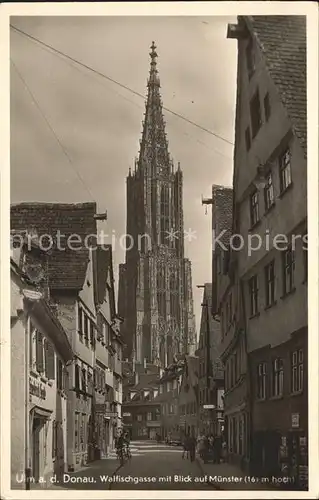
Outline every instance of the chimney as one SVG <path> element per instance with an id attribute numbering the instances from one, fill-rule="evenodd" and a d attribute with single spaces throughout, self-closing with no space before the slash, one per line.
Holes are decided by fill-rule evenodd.
<path id="1" fill-rule="evenodd" d="M 106 213 L 96 214 L 94 215 L 94 219 L 99 221 L 103 221 L 107 220 L 107 211 L 104 212 Z"/>

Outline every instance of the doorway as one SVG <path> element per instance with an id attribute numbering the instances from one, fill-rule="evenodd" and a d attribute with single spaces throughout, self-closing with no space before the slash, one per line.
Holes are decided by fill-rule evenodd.
<path id="1" fill-rule="evenodd" d="M 34 417 L 32 427 L 32 477 L 35 482 L 39 482 L 41 467 L 41 457 L 40 436 L 41 430 L 43 426 L 43 422 L 41 418 Z"/>

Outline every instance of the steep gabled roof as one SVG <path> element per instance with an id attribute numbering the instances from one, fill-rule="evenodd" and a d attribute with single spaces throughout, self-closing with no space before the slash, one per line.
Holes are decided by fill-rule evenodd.
<path id="1" fill-rule="evenodd" d="M 35 202 L 15 204 L 11 206 L 11 226 L 13 230 L 35 232 L 40 239 L 42 235 L 42 245 L 47 246 L 52 240 L 53 244 L 48 260 L 48 284 L 51 289 L 58 289 L 81 290 L 83 286 L 89 260 L 89 252 L 88 245 L 94 242 L 97 232 L 96 221 L 94 217 L 96 213 L 96 203 L 69 204 L 39 203 Z M 72 248 L 68 248 L 67 241 L 71 235 L 77 235 L 72 240 Z M 91 235 L 86 246 L 84 239 Z"/>
<path id="2" fill-rule="evenodd" d="M 249 30 L 255 37 L 264 56 L 269 73 L 278 90 L 279 95 L 291 121 L 294 134 L 298 137 L 306 153 L 307 153 L 307 84 L 306 75 L 307 71 L 306 54 L 307 49 L 306 32 L 306 16 L 284 15 L 280 16 L 258 16 L 244 17 Z"/>

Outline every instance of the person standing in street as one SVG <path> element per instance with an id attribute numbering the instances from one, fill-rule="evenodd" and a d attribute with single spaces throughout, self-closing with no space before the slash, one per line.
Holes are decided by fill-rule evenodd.
<path id="1" fill-rule="evenodd" d="M 190 458 L 189 457 L 189 438 L 187 434 L 186 433 L 183 439 L 183 450 L 182 459 L 184 459 L 186 453 L 186 459 Z"/>
<path id="2" fill-rule="evenodd" d="M 191 462 L 193 462 L 195 460 L 196 446 L 196 439 L 194 435 L 192 434 L 189 440 L 189 457 Z"/>

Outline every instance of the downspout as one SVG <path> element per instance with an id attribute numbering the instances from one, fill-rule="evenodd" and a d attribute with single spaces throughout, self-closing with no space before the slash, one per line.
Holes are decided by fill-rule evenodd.
<path id="1" fill-rule="evenodd" d="M 25 339 L 25 406 L 24 410 L 25 416 L 25 466 L 25 489 L 30 491 L 30 483 L 31 471 L 29 455 L 30 445 L 30 432 L 29 405 L 29 359 L 30 345 L 29 347 L 30 339 L 30 318 L 28 317 L 26 318 Z"/>

